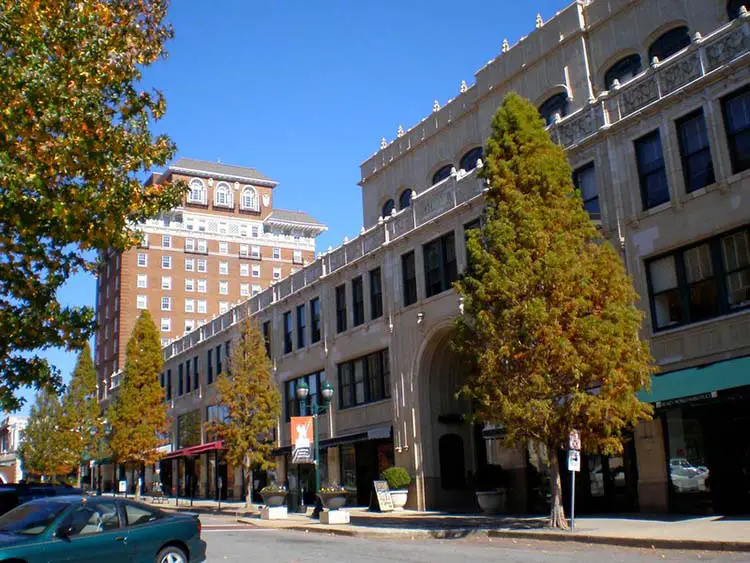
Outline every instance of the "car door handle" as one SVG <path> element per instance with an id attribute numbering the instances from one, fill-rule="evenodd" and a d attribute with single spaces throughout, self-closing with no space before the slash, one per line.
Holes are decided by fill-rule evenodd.
<path id="1" fill-rule="evenodd" d="M 127 540 L 127 536 L 117 536 L 113 539 L 116 541 L 121 542 L 126 542 Z"/>

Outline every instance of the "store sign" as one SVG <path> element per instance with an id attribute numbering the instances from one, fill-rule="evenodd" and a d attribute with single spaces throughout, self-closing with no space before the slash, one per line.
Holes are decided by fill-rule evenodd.
<path id="1" fill-rule="evenodd" d="M 581 464 L 580 451 L 576 450 L 568 450 L 568 470 L 572 472 L 580 472 Z"/>
<path id="2" fill-rule="evenodd" d="M 687 404 L 710 400 L 718 397 L 718 391 L 714 391 L 710 392 L 704 393 L 683 397 L 662 401 L 658 401 L 654 404 L 656 408 L 667 408 Z"/>
<path id="3" fill-rule="evenodd" d="M 314 463 L 312 447 L 313 441 L 313 417 L 309 416 L 303 417 L 291 417 L 291 431 L 293 439 L 292 458 L 292 463 L 297 464 Z"/>

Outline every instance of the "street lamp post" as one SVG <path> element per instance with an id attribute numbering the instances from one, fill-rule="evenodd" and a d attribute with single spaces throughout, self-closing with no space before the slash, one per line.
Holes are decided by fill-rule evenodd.
<path id="1" fill-rule="evenodd" d="M 314 456 L 315 472 L 315 494 L 319 493 L 321 484 L 320 479 L 320 462 L 319 439 L 319 430 L 318 415 L 324 413 L 328 408 L 331 400 L 334 394 L 334 389 L 330 383 L 326 380 L 321 387 L 320 393 L 323 399 L 323 404 L 319 405 L 316 398 L 309 407 L 312 412 L 314 423 L 314 448 L 315 452 Z M 303 379 L 296 387 L 296 395 L 300 402 L 300 407 L 305 406 L 310 391 L 309 386 Z M 312 515 L 315 517 L 318 511 L 318 503 L 316 500 L 316 512 Z"/>

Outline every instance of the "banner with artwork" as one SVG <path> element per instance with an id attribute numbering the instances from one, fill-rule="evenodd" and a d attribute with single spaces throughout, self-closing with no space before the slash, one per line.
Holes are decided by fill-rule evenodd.
<path id="1" fill-rule="evenodd" d="M 302 417 L 291 417 L 291 433 L 293 442 L 292 455 L 292 463 L 297 464 L 314 463 L 313 450 L 313 416 L 304 416 Z"/>

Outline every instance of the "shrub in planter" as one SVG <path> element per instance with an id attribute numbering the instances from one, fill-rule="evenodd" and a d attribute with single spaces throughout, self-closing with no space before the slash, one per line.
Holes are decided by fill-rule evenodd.
<path id="1" fill-rule="evenodd" d="M 263 488 L 260 492 L 265 504 L 270 507 L 283 506 L 287 493 L 286 487 L 273 484 Z"/>
<path id="2" fill-rule="evenodd" d="M 382 476 L 388 483 L 389 488 L 392 490 L 398 490 L 407 489 L 412 480 L 407 470 L 401 467 L 390 467 L 383 472 Z"/>
<path id="3" fill-rule="evenodd" d="M 330 484 L 321 486 L 318 496 L 320 499 L 323 506 L 329 510 L 337 510 L 346 504 L 347 490 L 343 487 L 337 484 Z"/>

